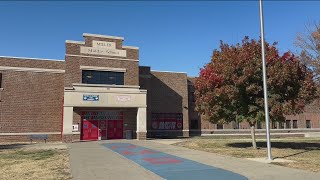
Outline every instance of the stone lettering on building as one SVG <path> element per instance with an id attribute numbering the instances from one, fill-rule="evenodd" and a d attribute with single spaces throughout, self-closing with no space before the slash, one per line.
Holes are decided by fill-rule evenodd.
<path id="1" fill-rule="evenodd" d="M 115 42 L 111 42 L 99 41 L 93 40 L 92 43 L 92 47 L 100 48 L 111 49 L 116 49 L 116 45 Z"/>
<path id="2" fill-rule="evenodd" d="M 115 42 L 113 42 L 97 41 L 93 40 L 92 43 L 92 47 L 87 47 L 81 46 L 80 49 L 80 53 L 85 54 L 97 55 L 112 56 L 122 57 L 126 57 L 126 50 L 122 50 L 116 49 L 116 45 Z"/>

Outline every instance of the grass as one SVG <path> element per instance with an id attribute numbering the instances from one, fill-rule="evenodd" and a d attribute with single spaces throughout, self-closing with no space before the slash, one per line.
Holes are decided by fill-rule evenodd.
<path id="1" fill-rule="evenodd" d="M 281 158 L 291 160 L 295 162 L 277 163 L 273 164 L 280 165 L 295 168 L 307 170 L 315 172 L 320 172 L 320 138 L 286 138 L 282 139 L 272 139 L 272 150 L 273 158 Z M 267 152 L 266 147 L 266 142 L 263 140 L 257 140 L 257 146 L 260 148 L 256 150 L 251 147 L 251 139 L 246 139 L 242 138 L 238 139 L 215 139 L 215 137 L 207 138 L 209 137 L 203 138 L 192 138 L 183 142 L 174 144 L 175 145 L 199 150 L 221 154 L 241 158 L 257 158 L 266 157 Z"/>
<path id="2" fill-rule="evenodd" d="M 71 179 L 71 174 L 70 174 L 68 153 L 66 149 L 51 149 L 47 150 L 39 149 L 0 149 L 0 179 L 3 180 L 16 179 L 14 180 L 37 179 Z"/>

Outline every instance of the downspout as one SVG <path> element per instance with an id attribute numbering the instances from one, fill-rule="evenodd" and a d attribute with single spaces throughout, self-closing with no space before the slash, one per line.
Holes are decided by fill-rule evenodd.
<path id="1" fill-rule="evenodd" d="M 64 97 L 63 95 L 62 102 L 62 112 L 61 125 L 61 136 L 60 139 L 62 143 L 63 141 L 63 125 L 64 111 Z"/>

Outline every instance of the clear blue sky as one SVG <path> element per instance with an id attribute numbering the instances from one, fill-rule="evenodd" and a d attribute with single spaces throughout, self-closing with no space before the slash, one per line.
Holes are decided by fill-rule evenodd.
<path id="1" fill-rule="evenodd" d="M 140 65 L 151 66 L 154 70 L 187 72 L 190 76 L 197 76 L 200 68 L 209 61 L 213 49 L 219 47 L 219 40 L 231 43 L 240 42 L 245 35 L 258 39 L 260 34 L 259 23 L 259 7 L 257 1 L 212 2 L 149 2 L 145 1 L 137 2 L 71 2 L 0 2 L 0 56 L 15 56 L 58 59 L 64 59 L 65 49 L 65 40 L 82 40 L 82 32 L 126 37 L 124 44 L 140 47 Z M 283 52 L 287 50 L 295 50 L 293 43 L 297 32 L 303 31 L 306 23 L 311 20 L 320 21 L 320 1 L 285 1 L 281 2 L 271 1 L 264 2 L 266 40 L 270 42 L 275 41 L 279 42 L 278 48 Z"/>

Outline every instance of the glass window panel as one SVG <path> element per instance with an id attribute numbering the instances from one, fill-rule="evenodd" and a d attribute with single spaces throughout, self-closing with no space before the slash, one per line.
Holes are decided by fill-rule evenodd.
<path id="1" fill-rule="evenodd" d="M 120 85 L 124 85 L 124 73 L 122 72 L 117 72 L 99 71 L 87 70 L 83 70 L 82 73 L 82 83 L 89 84 L 101 84 Z"/>

